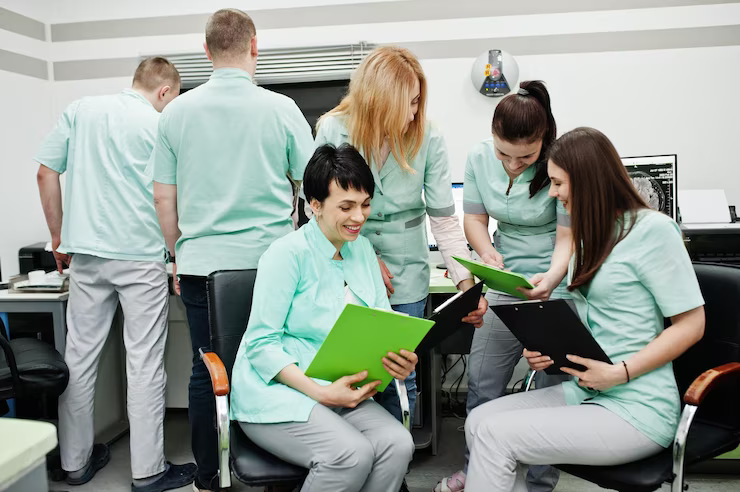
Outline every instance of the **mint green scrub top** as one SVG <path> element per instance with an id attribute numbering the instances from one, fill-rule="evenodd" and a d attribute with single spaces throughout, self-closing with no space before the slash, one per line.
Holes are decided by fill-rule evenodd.
<path id="1" fill-rule="evenodd" d="M 569 217 L 558 200 L 549 196 L 547 185 L 530 198 L 529 185 L 537 170 L 533 164 L 515 178 L 507 195 L 510 179 L 501 161 L 496 158 L 492 137 L 474 145 L 468 155 L 463 186 L 463 202 L 464 212 L 469 214 L 488 215 L 497 221 L 497 228 L 493 240 L 495 249 L 503 256 L 505 268 L 528 277 L 548 271 L 554 249 L 557 224 L 569 226 Z M 564 282 L 553 291 L 551 299 L 568 297 Z"/>
<path id="2" fill-rule="evenodd" d="M 343 260 L 333 260 L 336 249 L 325 236 L 313 218 L 301 228 L 275 241 L 260 258 L 248 327 L 241 341 L 232 373 L 232 390 L 230 404 L 231 419 L 251 423 L 306 422 L 317 402 L 300 392 L 273 379 L 288 365 L 295 364 L 302 370 L 306 370 L 346 305 L 345 281 L 358 304 L 380 309 L 391 310 L 373 247 L 367 239 L 360 236 L 353 242 L 345 242 L 340 251 Z M 314 380 L 319 384 L 328 385 L 328 381 Z"/>
<path id="3" fill-rule="evenodd" d="M 428 241 L 426 235 L 426 215 L 441 217 L 455 215 L 447 150 L 442 133 L 427 121 L 421 149 L 409 163 L 416 173 L 403 171 L 391 152 L 379 173 L 375 166 L 371 166 L 375 182 L 375 190 L 371 205 L 372 212 L 361 233 L 370 240 L 378 257 L 383 260 L 393 276 L 394 293 L 390 300 L 392 305 L 412 303 L 426 299 L 429 290 L 430 272 L 428 258 Z M 338 146 L 343 143 L 352 143 L 342 116 L 327 116 L 317 129 L 316 146 L 330 143 Z M 368 155 L 363 155 L 369 163 Z"/>
<path id="4" fill-rule="evenodd" d="M 641 350 L 664 330 L 664 318 L 672 317 L 703 305 L 704 301 L 678 225 L 669 216 L 646 209 L 639 211 L 637 221 L 627 236 L 617 244 L 586 288 L 573 290 L 573 298 L 580 317 L 614 364 L 619 364 Z M 649 438 L 665 448 L 671 445 L 677 428 L 681 404 L 671 362 L 626 383 L 600 392 L 580 387 L 575 380 L 563 383 L 567 404 L 598 404 L 610 410 L 631 424 Z"/>
<path id="5" fill-rule="evenodd" d="M 177 185 L 177 208 L 181 235 L 176 246 L 178 274 L 206 276 L 214 271 L 225 269 L 255 269 L 261 255 L 274 240 L 292 231 L 293 186 L 288 176 L 297 181 L 302 180 L 304 170 L 314 150 L 311 130 L 303 115 L 292 99 L 256 86 L 247 72 L 233 67 L 214 70 L 208 82 L 181 95 L 165 108 L 160 121 L 157 141 L 152 158 L 152 174 L 155 182 Z"/>
<path id="6" fill-rule="evenodd" d="M 42 165 L 59 173 L 66 173 L 60 252 L 85 254 L 107 259 L 142 261 L 164 261 L 165 245 L 154 207 L 152 184 L 146 170 L 154 145 L 160 115 L 145 97 L 131 88 L 118 94 L 83 98 L 69 105 L 59 119 L 56 126 L 43 142 L 34 159 Z"/>

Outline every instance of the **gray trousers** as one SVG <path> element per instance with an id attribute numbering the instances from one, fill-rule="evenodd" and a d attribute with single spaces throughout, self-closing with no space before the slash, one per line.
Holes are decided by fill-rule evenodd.
<path id="1" fill-rule="evenodd" d="M 67 314 L 68 331 L 66 341 L 65 360 L 70 372 L 69 384 L 59 399 L 59 439 L 62 468 L 68 471 L 78 470 L 85 466 L 91 457 L 94 435 L 93 405 L 98 366 L 102 349 L 108 336 L 114 315 L 120 300 L 125 319 L 123 336 L 126 350 L 127 407 L 130 430 L 131 465 L 133 478 L 145 478 L 164 471 L 163 427 L 166 377 L 164 366 L 164 353 L 167 334 L 167 320 L 169 305 L 168 282 L 164 264 L 160 262 L 110 260 L 88 255 L 74 254 L 70 269 L 70 292 Z"/>
<path id="2" fill-rule="evenodd" d="M 484 316 L 483 326 L 475 330 L 469 358 L 468 375 L 468 393 L 466 406 L 468 415 L 478 406 L 504 395 L 515 367 L 522 356 L 523 346 L 490 308 Z M 527 478 L 530 492 L 549 492 L 553 490 L 559 478 L 559 470 L 549 466 L 530 467 Z M 555 385 L 567 380 L 570 376 L 551 376 L 542 371 L 538 371 L 534 378 L 537 389 Z M 486 298 L 490 306 L 520 301 L 516 298 L 507 295 L 489 291 Z M 466 468 L 470 452 L 466 447 Z"/>
<path id="3" fill-rule="evenodd" d="M 663 448 L 640 432 L 629 423 L 605 408 L 595 404 L 566 405 L 562 385 L 507 396 L 479 406 L 468 417 L 465 424 L 466 440 L 471 452 L 465 492 L 527 492 L 525 476 L 527 465 L 556 464 L 560 463 L 605 466 L 622 464 L 645 458 L 660 452 Z"/>
<path id="4" fill-rule="evenodd" d="M 240 422 L 240 426 L 248 437 L 260 447 L 286 461 L 310 469 L 300 492 L 390 492 L 399 490 L 414 451 L 414 444 L 410 433 L 385 409 L 372 400 L 366 400 L 354 409 L 341 408 L 331 409 L 319 404 L 314 407 L 307 422 L 294 422 L 270 424 L 256 424 Z"/>

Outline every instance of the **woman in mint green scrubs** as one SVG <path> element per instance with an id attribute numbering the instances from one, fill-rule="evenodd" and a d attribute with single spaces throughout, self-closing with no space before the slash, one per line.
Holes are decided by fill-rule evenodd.
<path id="1" fill-rule="evenodd" d="M 561 201 L 571 218 L 575 252 L 568 272 L 568 286 L 581 319 L 614 364 L 569 355 L 569 359 L 586 367 L 584 371 L 562 368 L 575 379 L 557 386 L 511 395 L 478 406 L 466 420 L 466 440 L 471 453 L 465 492 L 503 492 L 526 490 L 523 471 L 528 465 L 561 463 L 603 466 L 623 464 L 651 456 L 670 446 L 678 425 L 680 401 L 671 362 L 703 337 L 704 328 L 704 301 L 678 225 L 667 216 L 649 209 L 632 185 L 617 152 L 606 136 L 592 128 L 578 128 L 562 136 L 553 146 L 549 156 L 550 195 Z M 523 351 L 533 369 L 540 370 L 554 364 L 547 355 Z M 670 317 L 672 325 L 664 330 L 664 317 Z"/>
<path id="2" fill-rule="evenodd" d="M 240 344 L 232 374 L 231 419 L 238 421 L 245 434 L 259 446 L 286 461 L 309 469 L 301 491 L 386 492 L 399 490 L 413 453 L 413 439 L 404 426 L 372 399 L 379 380 L 353 390 L 355 384 L 365 379 L 367 372 L 345 376 L 332 383 L 309 378 L 304 373 L 347 303 L 391 310 L 373 248 L 360 232 L 369 214 L 374 185 L 372 176 L 362 156 L 350 145 L 335 147 L 327 145 L 318 148 L 306 167 L 303 183 L 306 197 L 314 212 L 314 218 L 300 229 L 274 241 L 260 259 L 248 327 Z M 404 380 L 413 370 L 418 358 L 414 353 L 402 350 L 383 359 L 384 367 L 395 378 Z"/>
<path id="3" fill-rule="evenodd" d="M 561 282 L 565 275 L 571 246 L 571 236 L 567 213 L 547 191 L 548 182 L 545 156 L 556 137 L 556 124 L 551 111 L 549 93 L 541 81 L 521 82 L 519 91 L 503 98 L 496 108 L 492 125 L 492 136 L 475 145 L 468 154 L 464 182 L 464 222 L 467 239 L 484 262 L 499 268 L 505 268 L 532 278 L 539 285 L 532 296 L 539 298 L 563 298 L 568 296 Z M 515 367 L 522 355 L 522 345 L 497 316 L 490 309 L 484 316 L 483 326 L 475 331 L 469 356 L 467 410 L 468 414 L 479 405 L 504 395 Z M 528 482 L 532 488 L 542 492 L 552 490 L 558 481 L 558 470 L 552 467 L 531 467 L 528 474 Z M 464 489 L 466 468 L 440 480 L 435 492 L 459 492 Z M 503 304 L 520 301 L 514 297 L 490 290 L 486 296 L 489 305 Z M 536 375 L 537 388 L 542 388 L 563 382 L 567 377 L 547 375 L 543 372 Z M 487 231 L 490 217 L 497 221 L 497 229 L 492 240 Z"/>
<path id="4" fill-rule="evenodd" d="M 431 228 L 451 277 L 458 289 L 465 290 L 473 286 L 473 280 L 468 271 L 453 259 L 452 255 L 471 258 L 464 235 L 455 215 L 447 150 L 442 134 L 425 117 L 427 90 L 425 77 L 419 61 L 409 51 L 399 47 L 385 46 L 372 51 L 353 74 L 348 93 L 338 106 L 318 120 L 316 145 L 350 143 L 360 150 L 371 168 L 375 184 L 371 213 L 362 233 L 372 244 L 380 265 L 393 309 L 417 317 L 423 317 L 429 289 L 430 272 L 425 222 L 428 215 Z M 401 412 L 394 384 L 390 386 L 375 399 L 400 420 Z M 479 326 L 488 307 L 482 297 L 478 309 L 462 320 Z M 405 383 L 413 416 L 416 397 L 416 381 L 413 373 Z"/>

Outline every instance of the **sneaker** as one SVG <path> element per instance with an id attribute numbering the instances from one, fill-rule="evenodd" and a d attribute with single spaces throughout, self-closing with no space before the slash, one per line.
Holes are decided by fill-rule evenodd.
<path id="1" fill-rule="evenodd" d="M 93 448 L 90 460 L 84 468 L 84 472 L 81 476 L 74 478 L 67 473 L 67 476 L 65 480 L 67 484 L 75 486 L 84 484 L 90 481 L 95 476 L 96 472 L 106 466 L 110 460 L 110 452 L 109 447 L 105 444 L 100 443 L 94 445 Z"/>
<path id="2" fill-rule="evenodd" d="M 445 477 L 437 484 L 433 490 L 433 492 L 464 492 L 466 475 L 463 470 L 457 472 L 450 477 Z"/>
<path id="3" fill-rule="evenodd" d="M 177 465 L 167 462 L 165 473 L 156 481 L 148 485 L 138 487 L 132 484 L 131 489 L 134 492 L 163 492 L 167 490 L 175 489 L 183 487 L 193 482 L 195 478 L 197 467 L 194 463 L 189 463 L 181 465 Z"/>

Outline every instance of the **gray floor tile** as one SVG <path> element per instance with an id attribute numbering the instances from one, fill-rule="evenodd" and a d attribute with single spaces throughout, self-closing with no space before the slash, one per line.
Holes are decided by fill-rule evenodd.
<path id="1" fill-rule="evenodd" d="M 464 459 L 464 434 L 459 430 L 463 420 L 451 418 L 443 422 L 442 437 L 438 454 L 434 456 L 427 450 L 421 450 L 416 453 L 407 481 L 412 492 L 430 492 L 441 477 L 453 473 L 462 467 Z M 112 457 L 110 464 L 100 471 L 90 483 L 77 487 L 70 487 L 63 483 L 51 483 L 51 490 L 59 492 L 63 491 L 76 492 L 120 492 L 129 491 L 131 482 L 129 448 L 129 436 L 125 435 L 111 447 Z M 170 412 L 167 417 L 165 427 L 165 445 L 167 459 L 175 463 L 181 463 L 193 461 L 190 445 L 188 421 L 185 412 Z M 690 492 L 723 492 L 740 491 L 740 476 L 733 477 L 719 476 L 698 476 L 689 478 Z M 586 492 L 602 490 L 592 484 L 563 473 L 555 492 Z M 231 492 L 247 492 L 262 491 L 262 489 L 248 487 L 235 481 Z M 192 486 L 176 489 L 180 492 L 192 491 Z M 664 486 L 661 492 L 669 492 L 671 488 Z"/>

